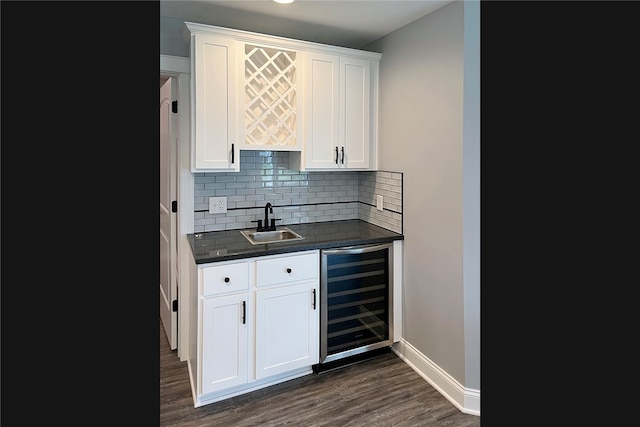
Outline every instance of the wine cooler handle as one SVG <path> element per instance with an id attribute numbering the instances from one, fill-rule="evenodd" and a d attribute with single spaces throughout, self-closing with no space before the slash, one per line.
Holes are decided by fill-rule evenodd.
<path id="1" fill-rule="evenodd" d="M 366 253 L 392 247 L 394 245 L 391 243 L 386 243 L 384 244 L 368 246 L 359 246 L 345 247 L 337 249 L 323 249 L 321 253 L 328 254 L 355 254 Z"/>

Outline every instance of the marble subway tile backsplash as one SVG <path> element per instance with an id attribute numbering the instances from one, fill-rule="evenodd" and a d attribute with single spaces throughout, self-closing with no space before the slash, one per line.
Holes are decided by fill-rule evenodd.
<path id="1" fill-rule="evenodd" d="M 276 224 L 281 225 L 354 219 L 361 219 L 402 234 L 402 173 L 381 171 L 336 171 L 326 172 L 289 170 L 289 153 L 278 151 L 240 151 L 240 172 L 204 173 L 195 173 L 194 232 L 201 232 L 251 228 L 257 227 L 252 221 L 264 218 L 264 206 L 268 201 L 274 206 L 270 218 L 279 218 Z M 227 197 L 227 213 L 209 214 L 208 197 Z M 376 210 L 376 198 L 378 194 L 383 196 L 383 211 Z"/>

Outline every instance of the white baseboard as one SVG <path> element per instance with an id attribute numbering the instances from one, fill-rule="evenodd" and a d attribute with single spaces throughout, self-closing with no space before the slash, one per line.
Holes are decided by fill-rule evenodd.
<path id="1" fill-rule="evenodd" d="M 392 351 L 409 366 L 430 384 L 440 393 L 463 413 L 467 414 L 480 416 L 480 391 L 478 390 L 465 388 L 456 380 L 405 340 L 401 339 L 392 346 Z"/>

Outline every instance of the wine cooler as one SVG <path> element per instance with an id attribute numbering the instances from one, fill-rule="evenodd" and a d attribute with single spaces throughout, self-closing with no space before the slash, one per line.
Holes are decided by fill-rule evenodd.
<path id="1" fill-rule="evenodd" d="M 377 245 L 357 246 L 336 249 L 321 250 L 320 323 L 320 364 L 334 361 L 389 346 L 393 344 L 392 312 L 393 278 L 392 269 L 393 243 Z"/>

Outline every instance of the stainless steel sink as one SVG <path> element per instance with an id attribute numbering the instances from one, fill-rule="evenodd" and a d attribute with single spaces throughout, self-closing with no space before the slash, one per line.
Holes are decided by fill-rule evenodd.
<path id="1" fill-rule="evenodd" d="M 288 228 L 284 227 L 273 231 L 256 231 L 255 229 L 243 230 L 240 231 L 243 236 L 253 245 L 274 243 L 304 239 L 305 238 Z"/>

